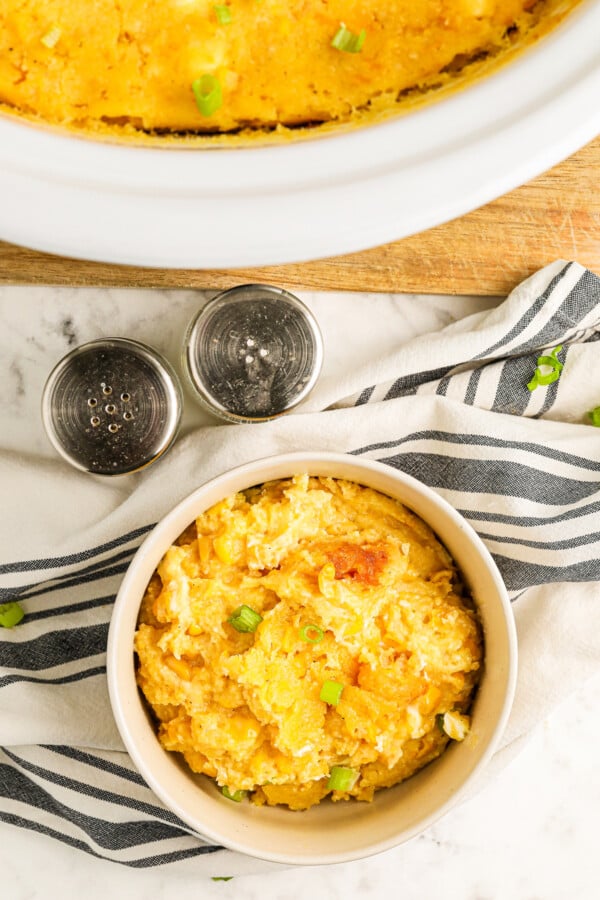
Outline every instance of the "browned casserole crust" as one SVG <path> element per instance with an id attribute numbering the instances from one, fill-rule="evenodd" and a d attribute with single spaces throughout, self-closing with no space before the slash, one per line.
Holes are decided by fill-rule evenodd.
<path id="1" fill-rule="evenodd" d="M 352 124 L 381 117 L 435 95 L 436 91 L 474 77 L 546 32 L 575 4 L 575 0 L 388 0 L 384 3 L 361 0 L 135 0 L 0 0 L 0 105 L 51 124 L 97 132 L 119 130 L 124 134 L 216 134 L 278 130 L 321 123 Z M 200 109 L 191 85 L 206 75 L 219 96 Z"/>

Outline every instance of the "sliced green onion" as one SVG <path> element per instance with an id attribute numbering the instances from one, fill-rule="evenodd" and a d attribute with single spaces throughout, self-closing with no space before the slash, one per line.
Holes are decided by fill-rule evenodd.
<path id="1" fill-rule="evenodd" d="M 534 390 L 539 386 L 545 386 L 558 380 L 560 376 L 560 370 L 554 369 L 544 375 L 537 368 L 531 381 L 527 386 L 530 391 Z"/>
<path id="2" fill-rule="evenodd" d="M 237 790 L 232 793 L 226 785 L 222 789 L 222 793 L 224 797 L 232 801 L 236 802 L 240 802 L 247 796 L 247 791 L 243 790 Z"/>
<path id="3" fill-rule="evenodd" d="M 229 876 L 225 877 L 221 876 L 214 876 L 210 878 L 212 879 L 211 880 L 216 882 L 221 881 L 226 882 L 233 879 L 234 876 Z"/>
<path id="4" fill-rule="evenodd" d="M 300 636 L 303 641 L 313 644 L 320 643 L 324 637 L 324 632 L 320 627 L 313 623 L 309 623 L 302 628 L 300 632 Z"/>
<path id="5" fill-rule="evenodd" d="M 230 24 L 232 21 L 232 15 L 230 7 L 226 5 L 214 5 L 213 8 L 215 12 L 219 24 L 224 25 Z"/>
<path id="6" fill-rule="evenodd" d="M 590 420 L 592 425 L 596 427 L 600 427 L 600 405 L 587 413 L 587 415 Z"/>
<path id="7" fill-rule="evenodd" d="M 358 772 L 350 767 L 338 766 L 334 766 L 330 771 L 330 775 L 327 787 L 329 790 L 340 791 L 349 791 L 354 785 L 358 777 Z"/>
<path id="8" fill-rule="evenodd" d="M 558 361 L 555 357 L 545 355 L 538 357 L 537 362 L 538 367 L 547 366 L 554 370 L 562 371 L 564 365 Z"/>
<path id="9" fill-rule="evenodd" d="M 323 684 L 320 693 L 320 699 L 332 706 L 337 706 L 341 698 L 344 688 L 344 684 L 331 680 L 326 680 Z"/>
<path id="10" fill-rule="evenodd" d="M 356 53 L 360 52 L 364 44 L 366 37 L 366 32 L 363 28 L 358 35 L 346 27 L 345 23 L 341 23 L 339 28 L 331 42 L 331 46 L 340 51 L 350 53 Z"/>
<path id="11" fill-rule="evenodd" d="M 444 727 L 444 718 L 445 714 L 437 714 L 435 717 L 435 721 L 437 726 L 440 731 L 444 734 L 446 733 Z"/>
<path id="12" fill-rule="evenodd" d="M 560 375 L 560 369 L 556 368 L 547 373 L 539 373 L 537 377 L 538 383 L 540 385 L 545 385 L 553 383 L 559 379 Z"/>
<path id="13" fill-rule="evenodd" d="M 263 620 L 262 616 L 250 607 L 246 605 L 242 605 L 233 612 L 228 621 L 237 632 L 248 633 L 255 632 L 258 626 Z"/>
<path id="14" fill-rule="evenodd" d="M 19 603 L 15 602 L 0 605 L 0 627 L 11 628 L 19 624 L 24 617 L 25 614 Z"/>
<path id="15" fill-rule="evenodd" d="M 537 358 L 537 367 L 531 380 L 527 385 L 528 391 L 533 391 L 539 386 L 544 386 L 557 381 L 565 365 L 557 359 L 557 354 L 561 352 L 563 348 L 561 344 L 551 350 L 549 355 L 543 355 Z M 543 367 L 549 368 L 550 372 L 542 372 Z"/>
<path id="16" fill-rule="evenodd" d="M 206 74 L 192 82 L 192 88 L 198 108 L 202 115 L 209 117 L 222 106 L 222 93 L 221 86 L 218 80 L 214 75 Z"/>

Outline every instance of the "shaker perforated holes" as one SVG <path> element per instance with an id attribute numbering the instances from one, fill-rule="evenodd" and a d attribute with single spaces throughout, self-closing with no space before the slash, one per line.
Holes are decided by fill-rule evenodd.
<path id="1" fill-rule="evenodd" d="M 176 435 L 181 415 L 181 390 L 177 379 L 169 364 L 153 349 L 141 343 L 122 338 L 96 340 L 73 350 L 59 362 L 48 378 L 43 397 L 43 419 L 50 440 L 61 455 L 79 469 L 103 475 L 123 474 L 141 469 L 160 457 L 170 446 Z"/>
<path id="2" fill-rule="evenodd" d="M 189 326 L 184 351 L 184 363 L 191 383 L 199 399 L 215 414 L 230 421 L 241 422 L 259 422 L 275 418 L 291 410 L 305 399 L 314 386 L 319 375 L 323 357 L 323 344 L 318 324 L 310 311 L 298 298 L 284 290 L 266 285 L 243 285 L 217 295 L 200 310 Z"/>

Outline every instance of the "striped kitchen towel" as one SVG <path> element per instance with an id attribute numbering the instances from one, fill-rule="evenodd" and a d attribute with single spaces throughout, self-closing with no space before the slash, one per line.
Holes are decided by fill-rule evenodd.
<path id="1" fill-rule="evenodd" d="M 0 452 L 0 482 L 2 489 L 0 601 L 19 600 L 27 615 L 18 627 L 0 632 L 0 822 L 44 834 L 99 857 L 137 868 L 169 863 L 213 876 L 259 870 L 260 863 L 205 843 L 165 809 L 146 786 L 123 750 L 109 707 L 105 676 L 105 649 L 112 604 L 122 576 L 145 534 L 176 502 L 206 480 L 238 464 L 278 452 L 313 449 L 343 451 L 376 459 L 419 478 L 449 500 L 477 530 L 496 559 L 513 601 L 520 646 L 520 665 L 516 701 L 495 766 L 499 765 L 558 701 L 599 670 L 600 648 L 600 432 L 586 416 L 600 401 L 600 279 L 575 263 L 555 262 L 526 281 L 495 309 L 472 315 L 438 332 L 411 341 L 367 365 L 352 367 L 337 379 L 323 378 L 302 411 L 261 426 L 209 426 L 182 438 L 164 460 L 130 480 L 102 480 L 81 474 L 58 461 Z M 564 368 L 558 380 L 528 391 L 538 356 L 557 348 Z"/>

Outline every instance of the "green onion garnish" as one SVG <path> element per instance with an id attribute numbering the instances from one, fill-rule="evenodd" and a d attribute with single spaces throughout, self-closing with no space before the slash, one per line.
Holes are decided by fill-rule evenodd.
<path id="1" fill-rule="evenodd" d="M 320 699 L 332 706 L 337 706 L 341 698 L 344 687 L 344 685 L 336 681 L 327 680 L 323 684 L 320 693 Z"/>
<path id="2" fill-rule="evenodd" d="M 559 377 L 564 366 L 557 358 L 557 354 L 561 352 L 563 348 L 561 344 L 551 351 L 549 355 L 543 355 L 537 358 L 537 367 L 531 380 L 527 385 L 529 391 L 533 391 L 539 386 L 544 386 L 555 382 Z M 550 368 L 549 372 L 542 372 L 542 367 Z"/>
<path id="3" fill-rule="evenodd" d="M 346 27 L 345 23 L 341 23 L 339 28 L 331 42 L 331 46 L 340 51 L 350 53 L 356 53 L 360 52 L 364 44 L 366 37 L 366 32 L 363 28 L 358 35 Z"/>
<path id="4" fill-rule="evenodd" d="M 327 787 L 329 790 L 340 791 L 348 791 L 353 787 L 358 777 L 358 772 L 352 768 L 341 766 L 334 766 L 330 771 L 330 775 Z"/>
<path id="5" fill-rule="evenodd" d="M 11 628 L 19 624 L 24 617 L 25 614 L 18 602 L 11 602 L 6 604 L 0 605 L 0 627 Z"/>
<path id="6" fill-rule="evenodd" d="M 247 791 L 243 790 L 237 790 L 232 793 L 226 785 L 222 789 L 222 793 L 224 797 L 235 802 L 240 802 L 247 796 Z"/>
<path id="7" fill-rule="evenodd" d="M 230 7 L 226 5 L 214 5 L 213 8 L 215 12 L 219 24 L 224 25 L 230 24 L 232 20 L 232 15 Z"/>
<path id="8" fill-rule="evenodd" d="M 548 366 L 553 369 L 556 369 L 560 371 L 564 368 L 564 365 L 557 360 L 554 356 L 544 355 L 537 358 L 537 366 Z"/>
<path id="9" fill-rule="evenodd" d="M 214 876 L 210 878 L 212 879 L 211 880 L 215 882 L 221 881 L 226 882 L 233 879 L 234 876 L 229 876 L 225 877 L 221 876 Z"/>
<path id="10" fill-rule="evenodd" d="M 590 420 L 592 425 L 596 427 L 600 427 L 600 405 L 587 413 L 587 415 Z"/>
<path id="11" fill-rule="evenodd" d="M 319 643 L 323 640 L 324 634 L 323 630 L 315 624 L 309 623 L 302 628 L 300 632 L 300 636 L 303 641 L 313 644 Z"/>
<path id="12" fill-rule="evenodd" d="M 263 620 L 262 616 L 250 607 L 246 605 L 242 605 L 233 612 L 228 621 L 237 632 L 248 633 L 255 632 L 258 626 Z"/>
<path id="13" fill-rule="evenodd" d="M 546 374 L 541 374 L 537 368 L 532 379 L 527 385 L 528 388 L 531 392 L 540 386 L 545 386 L 554 382 L 557 381 L 560 375 L 560 370 L 555 369 Z"/>
<path id="14" fill-rule="evenodd" d="M 206 117 L 210 116 L 222 106 L 222 92 L 220 84 L 217 78 L 210 74 L 206 74 L 192 82 L 192 88 L 199 111 Z"/>

